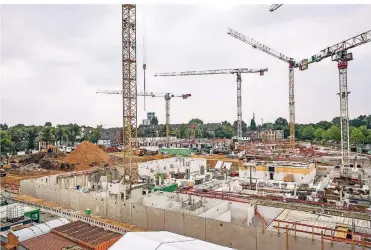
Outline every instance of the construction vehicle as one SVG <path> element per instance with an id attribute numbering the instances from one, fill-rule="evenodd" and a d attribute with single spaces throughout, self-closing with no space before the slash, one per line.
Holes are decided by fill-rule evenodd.
<path id="1" fill-rule="evenodd" d="M 57 147 L 53 145 L 50 144 L 45 147 L 40 148 L 40 152 L 44 153 L 55 152 L 56 154 L 57 150 Z"/>
<path id="2" fill-rule="evenodd" d="M 5 169 L 1 168 L 0 171 L 0 177 L 5 177 L 7 174 Z"/>

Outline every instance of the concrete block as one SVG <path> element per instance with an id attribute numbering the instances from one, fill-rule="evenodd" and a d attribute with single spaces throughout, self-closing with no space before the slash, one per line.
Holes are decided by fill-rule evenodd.
<path id="1" fill-rule="evenodd" d="M 119 221 L 124 222 L 130 224 L 131 224 L 131 204 L 128 202 L 119 202 L 118 207 L 119 218 L 118 219 Z"/>
<path id="2" fill-rule="evenodd" d="M 70 208 L 70 191 L 65 189 L 61 189 L 61 192 L 60 205 L 62 205 L 62 206 Z"/>
<path id="3" fill-rule="evenodd" d="M 79 193 L 78 193 L 74 191 L 70 191 L 69 194 L 70 192 L 70 203 L 69 207 L 75 210 L 79 210 Z"/>
<path id="4" fill-rule="evenodd" d="M 83 193 L 79 193 L 79 210 L 82 211 L 86 211 L 84 210 L 89 209 L 93 210 L 93 206 L 91 200 L 91 195 Z"/>
<path id="5" fill-rule="evenodd" d="M 147 219 L 148 217 L 147 230 L 150 231 L 164 231 L 165 229 L 165 210 L 163 209 L 151 207 L 147 207 Z"/>
<path id="6" fill-rule="evenodd" d="M 184 214 L 184 235 L 189 237 L 196 238 L 201 240 L 205 240 L 206 238 L 206 219 L 198 216 L 188 215 L 190 214 Z"/>
<path id="7" fill-rule="evenodd" d="M 264 233 L 259 230 L 257 232 L 257 248 L 255 249 L 264 250 L 269 250 L 273 249 L 278 250 L 286 250 L 285 243 L 285 235 L 283 231 L 282 231 L 279 236 L 276 231 L 265 230 Z"/>
<path id="8" fill-rule="evenodd" d="M 142 205 L 136 204 L 131 204 L 131 221 L 132 225 L 133 225 L 140 228 L 147 229 L 147 207 Z"/>
<path id="9" fill-rule="evenodd" d="M 183 214 L 181 213 L 165 210 L 165 230 L 171 232 L 178 234 L 184 235 L 184 223 Z"/>
<path id="10" fill-rule="evenodd" d="M 109 219 L 116 220 L 118 217 L 117 203 L 116 199 L 109 199 L 107 200 L 108 204 L 107 211 L 107 216 Z"/>

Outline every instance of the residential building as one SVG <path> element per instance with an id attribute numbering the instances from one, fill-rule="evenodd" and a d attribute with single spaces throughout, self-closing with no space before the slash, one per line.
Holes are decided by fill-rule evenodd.
<path id="1" fill-rule="evenodd" d="M 275 143 L 279 141 L 284 139 L 284 131 L 282 130 L 277 130 L 267 129 L 269 130 L 264 130 L 259 133 L 259 139 L 260 137 L 262 141 L 266 143 Z"/>

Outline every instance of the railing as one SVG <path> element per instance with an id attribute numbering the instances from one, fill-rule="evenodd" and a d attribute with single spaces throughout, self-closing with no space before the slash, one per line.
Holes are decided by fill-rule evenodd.
<path id="1" fill-rule="evenodd" d="M 298 222 L 294 222 L 281 220 L 274 220 L 273 223 L 276 221 L 277 225 L 273 225 L 273 228 L 276 228 L 278 233 L 283 230 L 287 233 L 291 232 L 295 237 L 297 233 L 301 233 L 308 234 L 313 240 L 315 236 L 320 236 L 321 241 L 325 240 L 330 241 L 332 245 L 334 242 L 338 242 L 354 245 L 362 246 L 362 249 L 365 249 L 366 246 L 369 247 L 371 246 L 371 234 L 360 233 L 352 232 L 346 232 L 332 228 L 312 225 L 302 223 Z M 347 235 L 348 234 L 352 235 L 351 239 L 344 238 L 335 236 L 336 232 L 342 233 Z M 297 226 L 304 226 L 312 229 L 306 230 L 298 229 Z M 320 229 L 322 232 L 315 232 L 314 229 Z M 330 231 L 330 234 L 326 234 L 326 231 Z"/>
<path id="2" fill-rule="evenodd" d="M 25 204 L 30 206 L 39 208 L 41 212 L 45 212 L 61 217 L 74 221 L 76 220 L 80 220 L 104 229 L 123 234 L 124 234 L 131 231 L 129 229 L 117 226 L 107 223 L 96 220 L 90 217 L 79 214 L 72 212 L 50 207 L 45 206 L 30 202 L 23 201 L 12 199 L 16 202 Z"/>

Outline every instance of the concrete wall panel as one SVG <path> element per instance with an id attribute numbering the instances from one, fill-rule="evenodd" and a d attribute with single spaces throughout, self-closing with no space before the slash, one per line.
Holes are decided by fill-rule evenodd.
<path id="1" fill-rule="evenodd" d="M 184 215 L 184 235 L 189 237 L 196 238 L 201 240 L 205 240 L 206 234 L 206 220 L 207 219 L 196 216 L 185 214 Z"/>
<path id="2" fill-rule="evenodd" d="M 118 219 L 119 221 L 131 224 L 131 204 L 127 202 L 119 202 L 118 207 L 119 218 Z"/>
<path id="3" fill-rule="evenodd" d="M 248 227 L 243 225 L 233 224 L 228 223 L 230 227 L 229 228 L 229 237 L 230 239 L 228 243 L 231 248 L 235 248 L 241 250 L 249 250 L 256 249 L 256 235 L 257 233 L 256 228 L 252 227 Z"/>
<path id="4" fill-rule="evenodd" d="M 108 199 L 107 216 L 109 219 L 116 220 L 118 216 L 117 209 L 117 203 L 115 199 Z"/>
<path id="5" fill-rule="evenodd" d="M 69 190 L 61 189 L 61 197 L 60 201 L 62 206 L 66 207 L 70 207 L 70 192 Z"/>
<path id="6" fill-rule="evenodd" d="M 165 210 L 165 230 L 171 232 L 179 234 L 184 235 L 184 225 L 183 214 L 167 210 Z"/>
<path id="7" fill-rule="evenodd" d="M 78 193 L 74 191 L 70 191 L 69 194 L 70 192 L 70 208 L 71 208 L 75 210 L 79 210 L 79 193 Z"/>
<path id="8" fill-rule="evenodd" d="M 83 193 L 79 193 L 79 210 L 82 211 L 86 211 L 84 210 L 89 209 L 93 210 L 93 208 L 91 200 L 91 195 Z"/>
<path id="9" fill-rule="evenodd" d="M 231 223 L 226 223 L 221 221 L 209 219 L 206 219 L 206 235 L 205 239 L 210 242 L 221 245 L 230 247 L 230 235 Z"/>
<path id="10" fill-rule="evenodd" d="M 132 225 L 133 225 L 137 227 L 147 229 L 147 207 L 142 205 L 135 204 L 131 204 L 131 219 Z"/>
<path id="11" fill-rule="evenodd" d="M 164 231 L 165 229 L 165 210 L 163 209 L 155 208 L 151 207 L 147 207 L 147 219 L 148 217 L 147 230 L 150 231 Z"/>
<path id="12" fill-rule="evenodd" d="M 92 211 L 93 214 L 99 216 L 105 216 L 106 214 L 106 198 L 98 197 L 91 197 L 91 201 Z"/>
<path id="13" fill-rule="evenodd" d="M 269 250 L 273 249 L 278 250 L 286 250 L 285 243 L 285 237 L 284 232 L 281 232 L 279 236 L 278 233 L 273 231 L 265 230 L 264 233 L 259 230 L 257 232 L 257 249 L 262 250 Z"/>

